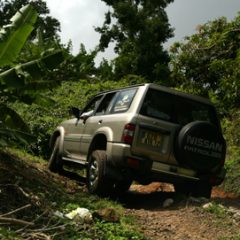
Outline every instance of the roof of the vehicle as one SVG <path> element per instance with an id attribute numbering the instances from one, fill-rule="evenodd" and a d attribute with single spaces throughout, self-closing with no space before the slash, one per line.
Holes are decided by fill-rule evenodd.
<path id="1" fill-rule="evenodd" d="M 203 103 L 212 105 L 211 101 L 209 99 L 196 95 L 188 93 L 183 92 L 176 89 L 171 88 L 159 85 L 152 83 L 148 83 L 144 85 L 147 85 L 151 88 L 159 90 L 172 94 L 186 98 L 196 101 L 201 102 Z"/>
<path id="2" fill-rule="evenodd" d="M 210 105 L 208 104 L 212 105 L 211 101 L 209 99 L 199 96 L 187 93 L 171 88 L 160 85 L 153 83 L 142 83 L 144 84 L 140 84 L 132 85 L 116 89 L 109 90 L 98 93 L 101 94 L 118 91 L 121 90 L 132 88 L 143 86 L 154 89 L 163 91 L 164 92 L 165 92 L 176 95 L 181 97 L 190 99 L 195 101 L 204 103 Z"/>

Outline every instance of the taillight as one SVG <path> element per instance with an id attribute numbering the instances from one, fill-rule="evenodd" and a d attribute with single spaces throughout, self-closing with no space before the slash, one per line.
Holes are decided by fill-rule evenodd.
<path id="1" fill-rule="evenodd" d="M 135 126 L 134 124 L 126 124 L 124 127 L 123 133 L 122 136 L 122 142 L 126 143 L 127 144 L 132 144 L 134 136 Z"/>

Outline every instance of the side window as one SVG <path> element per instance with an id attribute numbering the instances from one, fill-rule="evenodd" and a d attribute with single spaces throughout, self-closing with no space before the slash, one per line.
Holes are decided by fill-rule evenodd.
<path id="1" fill-rule="evenodd" d="M 111 103 L 113 99 L 116 94 L 116 92 L 112 92 L 114 93 L 109 93 L 105 95 L 105 96 L 101 102 L 98 108 L 97 107 L 96 115 L 103 115 L 107 113 L 109 109 L 110 105 L 110 103 Z"/>
<path id="2" fill-rule="evenodd" d="M 102 98 L 102 94 L 101 96 L 98 96 L 92 99 L 83 110 L 83 111 L 82 115 L 86 115 L 90 116 L 93 115 L 94 112 L 97 108 Z"/>
<path id="3" fill-rule="evenodd" d="M 135 94 L 137 89 L 136 88 L 134 89 L 130 89 L 121 91 L 117 97 L 117 98 L 114 104 L 112 109 L 112 113 L 115 113 L 124 112 L 128 110 Z"/>

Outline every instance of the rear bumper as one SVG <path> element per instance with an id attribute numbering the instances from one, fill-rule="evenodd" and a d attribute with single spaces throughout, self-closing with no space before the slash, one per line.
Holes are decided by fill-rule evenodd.
<path id="1" fill-rule="evenodd" d="M 223 168 L 220 172 L 216 174 L 198 175 L 196 171 L 178 166 L 160 162 L 161 161 L 152 161 L 150 158 L 137 156 L 131 154 L 131 146 L 126 144 L 120 143 L 111 143 L 111 142 L 107 144 L 107 155 L 108 157 L 107 162 L 106 173 L 110 178 L 118 180 L 123 180 L 126 178 L 130 178 L 138 181 L 141 183 L 148 183 L 152 181 L 160 181 L 164 182 L 175 183 L 181 181 L 207 181 L 213 186 L 221 184 L 226 174 L 226 170 Z"/>

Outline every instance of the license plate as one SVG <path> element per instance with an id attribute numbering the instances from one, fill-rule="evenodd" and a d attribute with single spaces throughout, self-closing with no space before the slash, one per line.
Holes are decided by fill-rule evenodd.
<path id="1" fill-rule="evenodd" d="M 162 136 L 159 132 L 149 131 L 151 130 L 146 130 L 142 129 L 141 131 L 140 129 L 140 134 L 139 143 L 142 145 L 146 145 L 156 148 L 160 148 L 162 141 Z"/>

